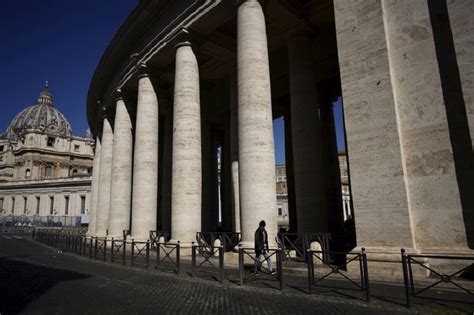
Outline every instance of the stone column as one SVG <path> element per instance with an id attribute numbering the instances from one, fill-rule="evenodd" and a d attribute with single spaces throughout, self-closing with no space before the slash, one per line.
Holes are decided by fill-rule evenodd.
<path id="1" fill-rule="evenodd" d="M 201 192 L 202 186 L 201 135 L 199 72 L 196 57 L 189 41 L 184 40 L 176 45 L 176 61 L 174 95 L 173 134 L 172 179 L 172 240 L 180 240 L 185 246 L 195 240 L 195 233 L 201 230 Z"/>
<path id="2" fill-rule="evenodd" d="M 471 156 L 472 150 L 465 150 L 467 142 L 463 144 L 464 148 L 459 148 L 459 130 L 465 126 L 453 114 L 457 107 L 447 95 L 455 97 L 448 88 L 450 82 L 445 82 L 445 61 L 440 51 L 437 55 L 435 38 L 441 34 L 432 33 L 435 20 L 430 20 L 429 3 L 421 1 L 400 2 L 383 0 L 382 6 L 387 43 L 388 57 L 396 111 L 402 156 L 402 162 L 412 229 L 414 233 L 416 247 L 425 251 L 465 251 L 469 249 L 466 232 L 465 213 L 472 211 L 472 202 L 463 203 L 462 189 L 465 183 L 461 173 L 471 170 L 458 168 L 462 158 L 466 159 Z M 471 196 L 473 189 L 471 184 L 468 189 Z M 470 137 L 466 131 L 466 138 Z M 416 12 L 416 15 L 407 13 Z M 460 152 L 464 157 L 458 156 Z"/>
<path id="3" fill-rule="evenodd" d="M 100 169 L 101 145 L 101 141 L 98 135 L 95 142 L 95 154 L 93 164 L 93 170 L 91 188 L 90 210 L 89 215 L 89 227 L 87 235 L 94 236 L 96 232 L 96 221 L 98 206 L 99 177 Z"/>
<path id="4" fill-rule="evenodd" d="M 114 142 L 113 151 L 110 199 L 109 236 L 119 238 L 123 236 L 123 230 L 130 230 L 130 224 L 131 195 L 132 183 L 132 169 L 133 139 L 131 119 L 123 99 L 119 97 L 116 102 L 116 108 L 114 130 Z"/>
<path id="5" fill-rule="evenodd" d="M 114 136 L 110 122 L 108 117 L 104 117 L 101 144 L 100 166 L 99 179 L 99 183 L 97 204 L 96 227 L 96 235 L 102 237 L 107 235 L 108 224 L 109 220 L 110 200 L 111 175 L 112 167 L 113 146 Z"/>
<path id="6" fill-rule="evenodd" d="M 138 92 L 134 158 L 133 179 L 132 218 L 131 232 L 134 239 L 148 240 L 150 230 L 156 230 L 157 217 L 158 189 L 158 147 L 159 125 L 159 114 L 158 100 L 152 84 L 149 77 L 143 73 L 138 80 Z"/>
<path id="7" fill-rule="evenodd" d="M 289 54 L 290 91 L 291 104 L 292 134 L 295 189 L 296 196 L 297 224 L 299 233 L 328 232 L 328 217 L 326 205 L 324 173 L 322 156 L 321 127 L 317 94 L 311 55 L 311 35 L 308 30 L 299 30 L 292 33 L 288 42 Z"/>
<path id="8" fill-rule="evenodd" d="M 234 232 L 241 232 L 240 200 L 239 183 L 239 151 L 238 147 L 239 143 L 238 132 L 238 114 L 237 91 L 237 78 L 233 75 L 231 79 L 230 96 L 230 108 L 231 106 L 230 115 L 230 138 L 231 154 L 232 197 L 232 210 L 234 217 Z"/>
<path id="9" fill-rule="evenodd" d="M 258 227 L 260 221 L 265 219 L 270 246 L 274 246 L 274 240 L 277 230 L 277 219 L 275 165 L 270 79 L 265 21 L 262 9 L 258 1 L 244 1 L 238 9 L 238 32 L 237 36 L 238 52 L 237 58 L 238 70 L 238 106 L 239 150 L 240 201 L 241 209 L 242 244 L 246 246 L 254 246 L 254 232 Z"/>

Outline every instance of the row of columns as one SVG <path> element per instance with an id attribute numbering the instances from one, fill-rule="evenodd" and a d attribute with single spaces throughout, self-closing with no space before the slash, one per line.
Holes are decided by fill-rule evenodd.
<path id="1" fill-rule="evenodd" d="M 268 235 L 277 234 L 275 160 L 269 64 L 265 20 L 259 1 L 243 1 L 237 11 L 237 75 L 231 79 L 231 172 L 234 230 L 242 233 L 242 245 L 253 246 L 254 232 L 261 220 L 266 220 Z M 158 100 L 150 80 L 146 74 L 138 76 L 138 99 L 137 103 L 135 139 L 133 139 L 132 124 L 128 111 L 122 98 L 116 99 L 114 131 L 107 116 L 103 121 L 102 138 L 97 140 L 92 193 L 91 218 L 89 234 L 107 236 L 120 237 L 123 230 L 131 229 L 132 238 L 147 239 L 149 231 L 156 230 L 158 185 Z M 171 215 L 171 226 L 172 238 L 186 244 L 192 242 L 197 231 L 201 231 L 202 203 L 202 159 L 200 89 L 198 64 L 189 37 L 185 34 L 176 46 L 176 59 L 172 134 Z M 305 31 L 295 34 L 289 42 L 291 113 L 294 123 L 292 133 L 298 227 L 300 232 L 327 232 L 327 217 L 322 165 L 320 115 L 316 105 L 318 101 L 311 57 L 311 34 Z M 275 242 L 272 236 L 269 243 Z"/>

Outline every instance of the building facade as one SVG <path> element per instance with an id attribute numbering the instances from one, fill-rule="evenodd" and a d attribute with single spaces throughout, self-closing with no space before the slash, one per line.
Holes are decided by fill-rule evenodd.
<path id="1" fill-rule="evenodd" d="M 467 0 L 445 2 L 372 0 L 276 1 L 188 1 L 152 1 L 142 0 L 115 35 L 96 69 L 88 94 L 87 115 L 96 143 L 91 201 L 92 217 L 89 233 L 93 235 L 120 237 L 123 230 L 130 230 L 133 237 L 146 239 L 150 230 L 161 229 L 170 231 L 173 239 L 189 245 L 197 231 L 215 230 L 218 221 L 214 206 L 220 195 L 222 206 L 222 228 L 241 232 L 243 245 L 252 245 L 254 231 L 261 219 L 266 220 L 269 234 L 276 234 L 278 221 L 274 214 L 277 202 L 272 120 L 284 117 L 287 160 L 287 183 L 290 230 L 302 233 L 333 232 L 341 229 L 345 218 L 332 103 L 342 96 L 347 147 L 348 180 L 352 193 L 352 213 L 358 245 L 375 254 L 398 253 L 402 246 L 413 252 L 468 252 L 474 246 L 473 167 L 472 143 L 474 126 L 472 60 L 468 52 L 472 50 L 472 4 Z M 217 193 L 215 149 L 222 146 L 221 195 Z"/>
<path id="2" fill-rule="evenodd" d="M 12 121 L 0 138 L 0 211 L 3 216 L 24 216 L 30 219 L 35 216 L 81 216 L 84 222 L 88 221 L 93 152 L 93 141 L 88 137 L 73 136 L 70 124 L 66 118 L 53 104 L 51 95 L 46 84 L 35 105 L 29 107 L 20 112 Z"/>

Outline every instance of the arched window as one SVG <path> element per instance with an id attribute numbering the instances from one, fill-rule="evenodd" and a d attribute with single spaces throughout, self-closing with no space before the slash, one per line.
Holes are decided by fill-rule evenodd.
<path id="1" fill-rule="evenodd" d="M 45 177 L 52 177 L 52 166 L 46 166 L 45 169 Z"/>
<path id="2" fill-rule="evenodd" d="M 25 177 L 28 178 L 32 177 L 31 176 L 31 170 L 30 169 L 26 169 L 25 173 Z"/>
<path id="3" fill-rule="evenodd" d="M 78 171 L 77 169 L 73 169 L 72 173 L 73 175 L 77 175 Z"/>

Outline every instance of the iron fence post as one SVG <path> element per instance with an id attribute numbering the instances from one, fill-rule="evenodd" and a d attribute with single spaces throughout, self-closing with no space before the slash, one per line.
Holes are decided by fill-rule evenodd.
<path id="1" fill-rule="evenodd" d="M 150 246 L 150 242 L 151 241 L 147 240 L 146 247 L 146 268 L 150 267 L 149 266 L 149 256 Z"/>
<path id="2" fill-rule="evenodd" d="M 114 237 L 112 237 L 111 242 L 111 254 L 110 256 L 111 262 L 114 262 L 114 256 L 115 246 L 115 242 Z"/>
<path id="3" fill-rule="evenodd" d="M 307 260 L 308 276 L 308 293 L 311 294 L 312 292 L 312 285 L 314 274 L 312 268 L 313 270 L 313 262 L 312 251 L 309 249 L 307 249 L 307 256 L 310 258 Z"/>
<path id="4" fill-rule="evenodd" d="M 107 259 L 107 240 L 105 237 L 103 244 L 103 248 L 104 246 L 103 251 L 104 261 L 108 260 Z"/>
<path id="5" fill-rule="evenodd" d="M 361 256 L 363 261 L 364 279 L 364 285 L 366 293 L 366 299 L 368 303 L 370 299 L 370 289 L 369 285 L 368 268 L 367 257 L 364 246 L 361 249 Z"/>
<path id="6" fill-rule="evenodd" d="M 125 264 L 126 264 L 126 245 L 127 243 L 125 239 L 123 240 L 122 251 L 122 263 Z"/>
<path id="7" fill-rule="evenodd" d="M 224 277 L 224 247 L 222 244 L 219 249 L 219 263 L 220 277 L 220 281 L 222 284 Z"/>
<path id="8" fill-rule="evenodd" d="M 242 249 L 241 244 L 239 244 L 239 274 L 240 286 L 244 285 L 243 284 L 243 271 L 244 267 L 243 256 L 243 247 Z"/>
<path id="9" fill-rule="evenodd" d="M 161 243 L 162 242 L 158 241 L 156 243 L 156 254 L 157 252 L 156 257 L 157 257 L 156 260 L 155 268 L 158 268 L 161 260 Z"/>
<path id="10" fill-rule="evenodd" d="M 91 236 L 89 244 L 89 257 L 91 260 L 93 256 L 92 251 L 93 253 L 93 239 Z"/>
<path id="11" fill-rule="evenodd" d="M 403 272 L 405 289 L 405 294 L 407 307 L 410 308 L 411 304 L 410 298 L 409 283 L 407 267 L 407 259 L 405 249 L 402 248 L 401 251 L 401 256 Z"/>
<path id="12" fill-rule="evenodd" d="M 192 261 L 191 276 L 193 277 L 195 276 L 196 262 L 196 247 L 195 242 L 192 242 Z"/>
<path id="13" fill-rule="evenodd" d="M 131 265 L 134 266 L 134 253 L 135 245 L 134 240 L 132 237 L 132 241 L 131 245 L 132 243 L 131 254 Z"/>
<path id="14" fill-rule="evenodd" d="M 278 248 L 277 259 L 277 276 L 280 282 L 280 290 L 283 290 L 284 285 L 283 268 L 283 250 L 280 248 Z"/>
<path id="15" fill-rule="evenodd" d="M 98 240 L 96 237 L 94 247 L 94 259 L 97 259 L 97 250 L 98 244 Z"/>
<path id="16" fill-rule="evenodd" d="M 177 274 L 180 275 L 180 268 L 181 270 L 180 265 L 180 241 L 177 241 L 177 246 L 176 250 L 177 250 L 176 254 L 177 270 Z"/>

